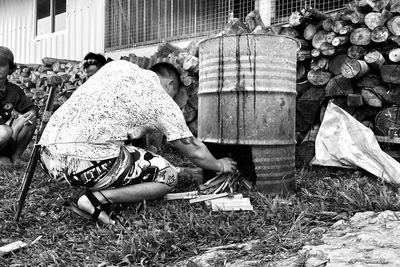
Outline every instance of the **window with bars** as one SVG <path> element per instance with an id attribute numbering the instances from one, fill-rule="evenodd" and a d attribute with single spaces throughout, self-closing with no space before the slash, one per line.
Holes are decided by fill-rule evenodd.
<path id="1" fill-rule="evenodd" d="M 165 40 L 170 41 L 209 35 L 217 33 L 223 30 L 227 22 L 229 13 L 233 12 L 234 17 L 244 20 L 245 16 L 255 8 L 255 0 L 221 0 L 217 1 L 213 0 L 106 0 L 105 45 L 106 51 L 159 43 Z"/>
<path id="2" fill-rule="evenodd" d="M 345 4 L 350 2 L 350 0 L 272 0 L 272 17 L 271 24 L 275 24 L 284 23 L 288 22 L 288 19 L 291 13 L 307 6 L 313 7 L 321 11 L 327 12 L 328 11 L 334 11 L 339 9 L 344 8 Z"/>

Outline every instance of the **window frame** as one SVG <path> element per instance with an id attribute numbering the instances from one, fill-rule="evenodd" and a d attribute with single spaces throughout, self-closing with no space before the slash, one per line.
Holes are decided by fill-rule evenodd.
<path id="1" fill-rule="evenodd" d="M 65 23 L 65 28 L 60 30 L 55 31 L 56 12 L 55 8 L 56 4 L 55 1 L 57 0 L 50 0 L 50 16 L 49 14 L 50 20 L 50 30 L 49 32 L 41 33 L 38 34 L 38 22 L 37 13 L 38 1 L 41 1 L 39 0 L 34 0 L 34 35 L 35 39 L 40 39 L 47 36 L 56 34 L 62 32 L 66 30 L 67 23 Z M 66 14 L 67 12 L 68 0 L 64 0 L 65 2 L 65 12 L 58 14 L 59 15 L 64 13 Z M 67 19 L 67 15 L 66 18 L 64 19 Z"/>

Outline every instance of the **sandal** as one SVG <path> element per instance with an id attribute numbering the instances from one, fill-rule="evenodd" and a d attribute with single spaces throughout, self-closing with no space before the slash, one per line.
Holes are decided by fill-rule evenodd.
<path id="1" fill-rule="evenodd" d="M 89 202 L 93 205 L 95 211 L 91 214 L 79 208 L 77 204 L 73 203 L 69 203 L 68 208 L 75 213 L 80 216 L 90 221 L 104 223 L 98 219 L 100 213 L 104 211 L 109 217 L 111 221 L 112 220 L 121 224 L 120 220 L 117 215 L 113 212 L 111 207 L 112 203 L 109 199 L 102 194 L 101 191 L 96 191 L 100 193 L 107 202 L 108 203 L 100 203 L 100 202 L 94 195 L 91 191 L 87 191 L 84 195 L 88 198 Z"/>

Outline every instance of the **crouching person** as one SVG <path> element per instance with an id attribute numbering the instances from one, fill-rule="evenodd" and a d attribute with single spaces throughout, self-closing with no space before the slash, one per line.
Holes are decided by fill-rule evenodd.
<path id="1" fill-rule="evenodd" d="M 146 133 L 157 131 L 166 136 L 167 141 L 177 148 L 199 167 L 219 172 L 236 172 L 236 162 L 229 158 L 215 159 L 203 143 L 194 137 L 187 127 L 180 109 L 166 91 L 172 86 L 179 86 L 178 77 L 175 73 L 160 71 L 156 74 L 151 71 L 141 69 L 136 65 L 126 61 L 113 61 L 104 66 L 79 88 L 74 93 L 51 117 L 41 137 L 41 163 L 49 175 L 57 179 L 64 178 L 72 185 L 87 187 L 87 192 L 78 199 L 77 206 L 74 210 L 78 213 L 107 224 L 116 223 L 110 216 L 110 203 L 130 203 L 161 198 L 173 189 L 177 182 L 177 169 L 162 157 L 152 152 L 130 145 L 125 145 L 128 136 L 135 139 L 141 139 Z"/>
<path id="2" fill-rule="evenodd" d="M 9 165 L 16 162 L 24 151 L 33 137 L 36 126 L 36 118 L 38 114 L 38 109 L 17 85 L 11 83 L 7 80 L 7 76 L 11 74 L 15 69 L 14 56 L 10 49 L 6 47 L 0 46 L 0 166 Z"/>

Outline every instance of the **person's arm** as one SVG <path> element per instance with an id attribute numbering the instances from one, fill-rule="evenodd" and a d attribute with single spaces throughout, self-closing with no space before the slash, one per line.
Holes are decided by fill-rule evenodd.
<path id="1" fill-rule="evenodd" d="M 190 137 L 179 139 L 169 142 L 181 151 L 180 152 L 187 156 L 191 161 L 199 167 L 206 169 L 215 171 L 219 173 L 225 173 L 234 172 L 238 169 L 236 167 L 237 163 L 230 158 L 225 158 L 217 159 L 213 156 L 205 145 L 199 140 L 192 136 Z"/>

